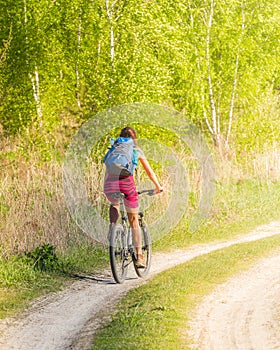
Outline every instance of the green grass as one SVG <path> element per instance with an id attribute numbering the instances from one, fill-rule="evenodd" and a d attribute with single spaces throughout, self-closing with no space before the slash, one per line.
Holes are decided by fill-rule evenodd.
<path id="1" fill-rule="evenodd" d="M 236 183 L 217 184 L 216 198 L 209 219 L 197 232 L 190 234 L 187 228 L 188 220 L 184 220 L 167 235 L 153 245 L 154 251 L 161 251 L 187 247 L 193 244 L 214 241 L 221 239 L 229 239 L 239 234 L 247 232 L 252 228 L 258 225 L 280 217 L 280 182 L 260 183 L 255 180 L 247 180 Z M 75 279 L 77 274 L 84 273 L 93 273 L 108 265 L 108 256 L 107 249 L 103 250 L 92 244 L 82 243 L 78 246 L 73 246 L 69 248 L 66 254 L 58 254 L 60 268 L 47 271 L 35 270 L 29 262 L 11 256 L 7 258 L 0 258 L 0 319 L 10 315 L 27 307 L 32 300 L 40 295 L 59 290 Z"/>
<path id="2" fill-rule="evenodd" d="M 280 251 L 280 235 L 251 243 L 237 245 L 196 258 L 189 262 L 176 267 L 160 274 L 155 277 L 147 284 L 129 292 L 128 296 L 118 305 L 118 311 L 111 322 L 97 334 L 92 349 L 153 349 L 177 349 L 189 349 L 192 340 L 188 338 L 187 331 L 188 327 L 187 323 L 194 310 L 195 306 L 201 301 L 202 297 L 208 294 L 219 284 L 226 281 L 229 277 L 241 270 L 247 269 L 260 258 Z"/>
<path id="3" fill-rule="evenodd" d="M 37 265 L 33 258 L 22 256 L 10 256 L 6 258 L 0 257 L 0 319 L 13 315 L 27 307 L 34 298 L 52 292 L 58 291 L 65 287 L 70 283 L 76 280 L 80 273 L 93 273 L 102 268 L 107 264 L 107 251 L 92 245 L 84 244 L 78 247 L 73 247 L 69 250 L 67 255 L 57 254 L 57 259 L 56 263 L 51 265 L 43 264 L 47 268 L 40 269 L 41 265 Z M 36 256 L 32 251 L 32 257 L 38 259 L 40 251 L 42 247 L 35 249 Z M 49 262 L 52 256 L 50 253 L 44 261 Z"/>
<path id="4" fill-rule="evenodd" d="M 38 296 L 52 291 L 56 291 L 62 288 L 66 283 L 65 277 L 53 274 L 49 272 L 43 272 L 34 270 L 33 266 L 18 257 L 10 257 L 5 259 L 3 258 L 0 259 L 0 318 L 4 318 L 13 314 L 25 308 L 31 300 Z"/>
<path id="5" fill-rule="evenodd" d="M 181 223 L 159 241 L 155 242 L 153 248 L 160 251 L 186 247 L 199 243 L 205 243 L 222 239 L 230 239 L 238 235 L 248 231 L 261 224 L 280 218 L 280 182 L 260 182 L 254 179 L 250 179 L 237 182 L 229 182 L 225 184 L 217 183 L 215 196 L 210 214 L 201 227 L 196 232 L 192 233 L 188 232 L 189 218 L 183 219 Z"/>
<path id="6" fill-rule="evenodd" d="M 231 276 L 250 266 L 260 258 L 274 253 L 280 247 L 280 236 L 277 236 L 251 243 L 237 245 L 196 258 L 189 262 L 162 273 L 147 284 L 130 292 L 126 298 L 121 301 L 117 308 L 119 310 L 111 323 L 98 333 L 92 349 L 132 349 L 136 347 L 140 349 L 188 349 L 187 326 L 187 321 L 202 297 L 210 293 L 217 284 L 224 282 Z M 247 232 L 258 225 L 269 222 L 280 218 L 280 184 L 276 182 L 262 183 L 252 180 L 246 180 L 234 184 L 230 183 L 223 186 L 218 184 L 215 201 L 209 220 L 195 234 L 190 234 L 187 229 L 188 219 L 184 221 L 168 235 L 154 244 L 154 250 L 170 250 L 187 247 L 193 244 L 228 239 Z"/>

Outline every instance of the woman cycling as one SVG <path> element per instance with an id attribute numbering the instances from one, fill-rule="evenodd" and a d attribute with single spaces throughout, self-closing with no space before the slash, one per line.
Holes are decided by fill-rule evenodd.
<path id="1" fill-rule="evenodd" d="M 133 175 L 112 175 L 107 172 L 106 171 L 104 185 L 104 192 L 107 198 L 111 203 L 109 212 L 110 222 L 110 227 L 117 222 L 119 215 L 119 201 L 114 198 L 113 193 L 120 192 L 125 195 L 124 202 L 132 232 L 133 242 L 136 252 L 137 257 L 136 266 L 139 268 L 145 268 L 145 261 L 142 252 L 141 235 L 138 220 L 138 195 Z M 163 188 L 159 182 L 149 163 L 145 157 L 143 152 L 138 147 L 137 142 L 136 131 L 129 126 L 122 129 L 120 134 L 120 138 L 133 140 L 134 146 L 137 151 L 139 160 L 151 181 L 155 184 L 155 193 L 162 192 Z"/>

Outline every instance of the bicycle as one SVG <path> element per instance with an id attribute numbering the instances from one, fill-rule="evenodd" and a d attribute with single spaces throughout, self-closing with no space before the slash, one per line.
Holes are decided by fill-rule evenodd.
<path id="1" fill-rule="evenodd" d="M 109 232 L 110 247 L 109 249 L 111 270 L 115 281 L 122 284 L 125 280 L 127 275 L 129 265 L 133 263 L 137 276 L 143 278 L 148 274 L 150 268 L 152 251 L 150 234 L 147 226 L 144 220 L 144 212 L 138 212 L 138 217 L 141 234 L 142 244 L 142 250 L 144 257 L 146 268 L 138 268 L 136 265 L 137 256 L 132 241 L 132 233 L 131 229 L 128 225 L 128 217 L 125 210 L 124 203 L 125 194 L 121 193 L 116 193 L 112 195 L 120 201 L 120 211 L 121 223 L 114 224 Z M 153 190 L 145 190 L 138 192 L 139 195 L 144 194 L 151 196 L 155 194 Z"/>

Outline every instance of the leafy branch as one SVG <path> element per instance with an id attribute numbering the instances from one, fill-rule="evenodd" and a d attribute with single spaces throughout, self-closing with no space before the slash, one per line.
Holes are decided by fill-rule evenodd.
<path id="1" fill-rule="evenodd" d="M 12 27 L 11 25 L 8 38 L 5 42 L 4 40 L 4 47 L 0 55 L 0 63 L 2 63 L 4 61 L 6 53 L 9 47 L 12 40 Z"/>

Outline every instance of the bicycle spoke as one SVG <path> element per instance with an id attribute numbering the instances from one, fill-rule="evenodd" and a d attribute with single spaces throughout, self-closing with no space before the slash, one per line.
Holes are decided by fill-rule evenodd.
<path id="1" fill-rule="evenodd" d="M 117 283 L 123 283 L 125 279 L 127 274 L 128 262 L 128 251 L 126 246 L 124 237 L 126 234 L 122 225 L 115 225 L 112 230 L 110 240 L 110 261 L 112 273 L 114 278 Z"/>
<path id="2" fill-rule="evenodd" d="M 151 262 L 152 247 L 151 246 L 151 240 L 150 236 L 149 231 L 146 225 L 143 225 L 139 228 L 141 228 L 142 248 L 142 254 L 143 254 L 146 266 L 145 268 L 138 268 L 135 260 L 134 263 L 135 271 L 139 277 L 145 277 L 148 273 L 150 268 Z"/>

